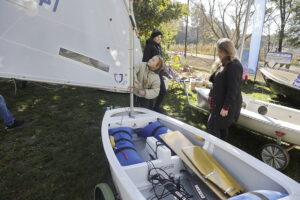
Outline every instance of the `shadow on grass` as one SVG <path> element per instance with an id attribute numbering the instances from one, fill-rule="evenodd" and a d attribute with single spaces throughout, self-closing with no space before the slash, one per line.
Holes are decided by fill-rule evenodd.
<path id="1" fill-rule="evenodd" d="M 252 97 L 255 98 L 265 101 L 270 102 L 281 105 L 297 109 L 300 109 L 300 105 L 299 102 L 294 100 L 282 97 L 277 95 L 273 92 L 266 86 L 261 84 L 261 83 L 250 80 L 249 80 L 247 84 L 243 84 L 242 87 L 242 89 L 243 93 Z"/>
<path id="2" fill-rule="evenodd" d="M 0 189 L 0 193 L 1 199 L 63 199 L 93 199 L 93 189 L 96 184 L 100 182 L 108 182 L 111 186 L 113 185 L 110 174 L 109 168 L 104 151 L 102 147 L 101 134 L 101 122 L 105 111 L 102 107 L 111 106 L 129 106 L 129 95 L 112 93 L 93 89 L 65 86 L 56 86 L 43 84 L 48 88 L 38 86 L 33 83 L 29 83 L 25 89 L 18 91 L 17 95 L 14 95 L 13 84 L 9 82 L 1 82 L 0 92 L 5 98 L 8 106 L 17 119 L 23 119 L 27 120 L 27 126 L 20 131 L 7 133 L 4 129 L 0 129 Z"/>
<path id="3" fill-rule="evenodd" d="M 193 126 L 201 129 L 204 130 L 206 129 L 207 116 L 203 115 L 199 111 L 188 106 L 187 99 L 185 94 L 184 89 L 182 84 L 176 84 L 173 88 L 169 89 L 166 96 L 164 100 L 164 105 L 163 107 L 166 111 L 165 115 L 166 114 L 177 119 L 185 122 Z"/>
<path id="4" fill-rule="evenodd" d="M 248 80 L 246 85 L 245 82 L 242 86 L 242 89 L 243 93 L 248 94 L 255 95 L 255 93 L 268 95 L 272 95 L 272 93 L 269 89 L 269 88 L 254 81 L 250 80 Z"/>

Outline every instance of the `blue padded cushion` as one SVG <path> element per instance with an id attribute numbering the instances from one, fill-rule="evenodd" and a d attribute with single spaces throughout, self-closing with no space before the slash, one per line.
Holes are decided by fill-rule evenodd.
<path id="1" fill-rule="evenodd" d="M 122 138 L 126 138 L 127 139 L 132 140 L 133 129 L 129 127 L 119 127 L 117 128 L 109 129 L 109 135 L 113 136 L 115 140 L 118 140 Z"/>
<path id="2" fill-rule="evenodd" d="M 135 146 L 132 142 L 132 139 L 133 129 L 129 127 L 117 127 L 119 128 L 114 128 L 109 130 L 109 135 L 113 136 L 116 144 L 114 150 L 119 161 L 122 166 L 126 166 L 143 162 L 136 150 Z M 118 149 L 121 149 L 121 151 L 117 152 Z M 126 140 L 121 140 L 124 139 Z"/>
<path id="3" fill-rule="evenodd" d="M 276 200 L 283 197 L 287 196 L 287 194 L 275 191 L 267 190 L 256 190 L 252 192 L 254 192 L 262 194 L 264 196 L 270 200 Z M 249 193 L 244 193 L 230 198 L 227 200 L 262 200 L 257 195 Z"/>
<path id="4" fill-rule="evenodd" d="M 158 136 L 160 135 L 168 132 L 168 128 L 164 126 L 158 121 L 154 122 L 153 122 L 141 129 L 138 133 L 139 135 L 144 137 L 145 138 L 152 136 L 156 138 L 156 139 L 161 141 L 161 138 Z"/>
<path id="5" fill-rule="evenodd" d="M 136 164 L 143 162 L 143 161 L 137 153 L 137 152 L 131 149 L 124 149 L 126 150 L 121 150 L 123 151 L 116 154 L 116 155 L 119 161 L 122 166 L 126 166 Z"/>
<path id="6" fill-rule="evenodd" d="M 125 148 L 119 152 L 116 153 L 116 155 L 119 161 L 122 166 L 126 166 L 143 162 L 139 155 L 135 149 L 135 145 L 134 144 L 130 142 L 125 140 L 122 140 L 116 143 L 116 145 L 115 150 Z M 126 149 L 126 146 L 127 147 L 133 148 L 131 149 Z"/>

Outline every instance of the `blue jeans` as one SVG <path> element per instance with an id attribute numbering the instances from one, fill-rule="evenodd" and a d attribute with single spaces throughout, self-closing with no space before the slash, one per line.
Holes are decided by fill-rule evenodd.
<path id="1" fill-rule="evenodd" d="M 8 109 L 6 105 L 4 97 L 1 94 L 0 97 L 0 116 L 3 120 L 4 121 L 4 125 L 9 125 L 13 124 L 14 120 L 15 120 L 13 116 L 9 110 Z"/>

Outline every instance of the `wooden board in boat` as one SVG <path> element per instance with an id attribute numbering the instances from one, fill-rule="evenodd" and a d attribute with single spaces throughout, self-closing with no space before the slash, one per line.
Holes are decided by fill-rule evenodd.
<path id="1" fill-rule="evenodd" d="M 207 179 L 205 179 L 201 173 L 199 171 L 188 158 L 182 151 L 182 148 L 187 147 L 192 147 L 194 146 L 183 134 L 178 131 L 173 131 L 175 132 L 171 132 L 164 134 L 160 135 L 160 136 L 167 145 L 174 151 L 189 168 L 206 184 L 220 199 L 227 199 L 229 196 L 222 191 L 213 183 Z"/>
<path id="2" fill-rule="evenodd" d="M 225 192 L 232 196 L 238 193 L 245 191 L 245 189 L 236 181 L 234 177 L 230 174 L 206 151 L 201 147 L 199 146 L 191 146 L 182 148 L 183 152 L 204 177 L 210 180 L 223 190 Z"/>

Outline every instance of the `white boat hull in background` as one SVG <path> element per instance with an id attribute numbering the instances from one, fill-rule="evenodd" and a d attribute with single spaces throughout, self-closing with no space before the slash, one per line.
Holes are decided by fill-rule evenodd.
<path id="1" fill-rule="evenodd" d="M 280 138 L 284 141 L 293 144 L 300 145 L 300 112 L 299 110 L 258 100 L 256 99 L 245 96 L 243 96 L 243 106 L 237 124 L 259 133 L 275 138 L 277 137 L 276 132 L 281 132 L 286 134 Z M 205 106 L 203 107 L 208 108 L 208 104 L 207 100 L 209 91 L 209 89 L 201 88 L 196 88 L 198 96 L 198 105 Z M 260 114 L 259 110 L 261 110 L 260 112 L 267 112 L 264 114 Z"/>
<path id="2" fill-rule="evenodd" d="M 128 166 L 121 166 L 114 152 L 109 139 L 108 130 L 115 127 L 128 126 L 136 129 L 144 127 L 150 122 L 158 120 L 172 131 L 178 130 L 182 133 L 196 145 L 201 145 L 206 150 L 226 169 L 249 191 L 262 189 L 273 190 L 290 194 L 285 200 L 296 200 L 300 198 L 300 185 L 283 174 L 253 157 L 239 149 L 207 133 L 170 117 L 142 108 L 134 108 L 135 112 L 132 118 L 128 116 L 129 108 L 120 108 L 106 111 L 102 123 L 102 140 L 105 153 L 109 163 L 113 179 L 117 189 L 122 199 L 127 200 L 146 199 L 149 197 L 145 191 L 151 191 L 151 184 L 147 180 L 147 176 L 148 170 L 146 162 Z M 161 167 L 165 166 L 167 172 L 175 173 L 182 167 L 182 163 L 176 154 L 168 159 L 162 159 L 152 160 L 153 164 Z M 196 139 L 195 136 L 200 136 L 205 139 L 204 143 Z"/>
<path id="3" fill-rule="evenodd" d="M 276 94 L 281 96 L 282 97 L 288 98 L 288 100 L 293 100 L 295 104 L 296 103 L 299 103 L 300 99 L 300 89 L 299 85 L 298 88 L 295 83 L 297 82 L 297 78 L 299 74 L 295 72 L 285 71 L 279 69 L 275 69 L 266 67 L 262 67 L 258 69 L 261 73 L 268 87 Z"/>

